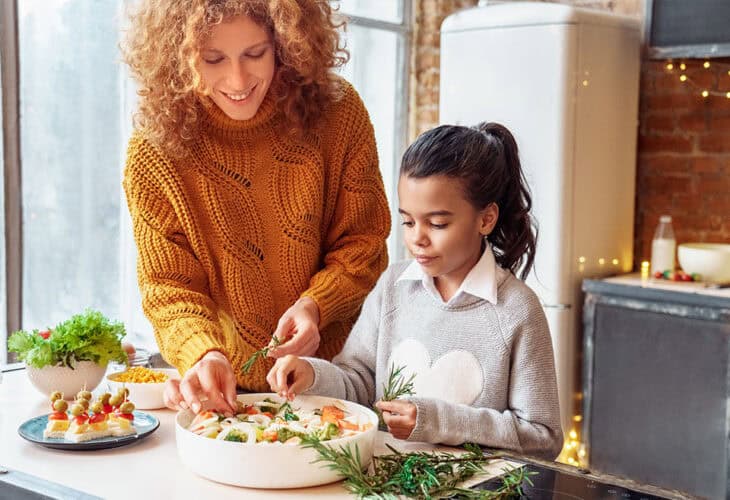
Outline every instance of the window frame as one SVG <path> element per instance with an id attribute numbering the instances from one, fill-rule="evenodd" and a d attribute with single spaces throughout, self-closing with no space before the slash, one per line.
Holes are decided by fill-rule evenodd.
<path id="1" fill-rule="evenodd" d="M 7 340 L 9 333 L 21 328 L 22 312 L 22 205 L 20 139 L 20 114 L 18 12 L 16 1 L 2 1 L 0 5 L 0 79 L 2 83 L 3 161 L 3 180 L 4 200 L 3 215 L 4 219 L 5 277 L 6 324 L 1 344 L 0 363 L 8 363 Z"/>
<path id="2" fill-rule="evenodd" d="M 397 35 L 398 44 L 397 53 L 397 65 L 400 78 L 396 83 L 396 108 L 395 113 L 396 119 L 395 128 L 393 168 L 396 180 L 402 154 L 407 146 L 409 137 L 408 131 L 409 117 L 409 77 L 413 30 L 412 24 L 413 0 L 403 0 L 403 8 L 401 22 L 399 23 L 350 14 L 344 11 L 340 11 L 347 19 L 348 24 L 362 28 L 393 32 Z M 399 218 L 397 202 L 397 181 L 389 193 L 391 217 L 393 224 L 391 234 L 396 254 L 388 256 L 391 263 L 406 258 L 406 251 L 402 233 L 395 223 Z"/>

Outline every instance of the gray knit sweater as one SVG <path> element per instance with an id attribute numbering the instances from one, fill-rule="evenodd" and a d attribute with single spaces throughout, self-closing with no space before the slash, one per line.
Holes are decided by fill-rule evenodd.
<path id="1" fill-rule="evenodd" d="M 340 354 L 331 363 L 317 358 L 305 358 L 312 364 L 315 374 L 314 385 L 306 392 L 355 401 L 370 406 L 380 398 L 392 364 L 405 367 L 404 374 L 416 373 L 415 395 L 404 398 L 417 406 L 416 426 L 407 440 L 455 445 L 469 442 L 554 459 L 560 451 L 563 443 L 552 346 L 547 322 L 538 299 L 532 290 L 510 273 L 497 267 L 497 304 L 463 292 L 447 304 L 437 300 L 419 281 L 397 281 L 409 262 L 390 265 L 364 303 L 361 314 Z"/>

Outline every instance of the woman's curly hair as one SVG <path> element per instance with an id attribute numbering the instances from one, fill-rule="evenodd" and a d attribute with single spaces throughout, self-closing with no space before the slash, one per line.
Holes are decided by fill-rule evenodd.
<path id="1" fill-rule="evenodd" d="M 139 85 L 139 109 L 135 117 L 135 126 L 144 130 L 148 138 L 171 154 L 182 154 L 186 143 L 195 137 L 199 126 L 199 94 L 206 92 L 198 69 L 201 45 L 213 27 L 238 15 L 246 15 L 270 33 L 275 47 L 276 75 L 269 92 L 275 92 L 278 105 L 291 129 L 304 130 L 316 120 L 327 102 L 338 97 L 342 91 L 341 81 L 335 76 L 334 69 L 347 63 L 349 56 L 341 42 L 338 30 L 343 24 L 326 0 L 146 0 L 130 16 L 131 25 L 122 49 L 124 59 Z"/>

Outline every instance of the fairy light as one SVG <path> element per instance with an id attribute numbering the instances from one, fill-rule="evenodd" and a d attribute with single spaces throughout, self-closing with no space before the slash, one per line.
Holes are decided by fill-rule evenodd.
<path id="1" fill-rule="evenodd" d="M 586 262 L 586 258 L 584 256 L 580 256 L 578 259 L 579 264 L 584 264 Z"/>
<path id="2" fill-rule="evenodd" d="M 575 466 L 587 466 L 585 446 L 580 439 L 580 424 L 582 421 L 582 415 L 574 415 L 572 418 L 573 424 L 571 430 L 567 433 L 563 448 L 557 459 L 558 462 Z"/>
<path id="3" fill-rule="evenodd" d="M 603 258 L 599 258 L 598 262 L 599 266 L 601 266 L 605 265 L 605 259 Z"/>
<path id="4" fill-rule="evenodd" d="M 641 262 L 641 276 L 642 280 L 645 280 L 649 278 L 650 272 L 650 262 L 645 260 Z"/>
<path id="5" fill-rule="evenodd" d="M 612 264 L 615 266 L 619 264 L 619 260 L 617 258 L 613 258 L 615 259 L 612 259 Z"/>
<path id="6" fill-rule="evenodd" d="M 675 69 L 679 69 L 678 80 L 681 82 L 688 85 L 694 89 L 699 97 L 706 99 L 712 96 L 724 97 L 730 100 L 730 89 L 726 88 L 722 89 L 718 88 L 722 79 L 717 78 L 717 73 L 714 73 L 715 66 L 719 67 L 719 71 L 726 72 L 730 77 L 730 69 L 728 69 L 728 63 L 711 62 L 709 59 L 702 62 L 697 62 L 697 67 L 701 66 L 705 70 L 713 72 L 714 82 L 713 86 L 709 88 L 705 88 L 693 80 L 692 75 L 698 73 L 685 73 L 693 63 L 683 63 L 676 64 L 669 60 L 665 63 L 665 68 L 668 73 L 674 73 Z"/>

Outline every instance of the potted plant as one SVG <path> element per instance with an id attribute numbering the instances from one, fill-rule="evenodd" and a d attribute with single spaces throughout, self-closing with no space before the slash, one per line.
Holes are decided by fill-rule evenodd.
<path id="1" fill-rule="evenodd" d="M 123 323 L 110 321 L 98 311 L 88 310 L 84 313 L 75 315 L 50 330 L 17 331 L 8 338 L 8 350 L 17 353 L 20 360 L 25 362 L 30 381 L 38 390 L 45 394 L 60 390 L 66 399 L 72 399 L 80 389 L 93 390 L 102 379 L 109 361 L 128 364 L 128 355 L 122 347 L 121 339 L 126 335 Z"/>

